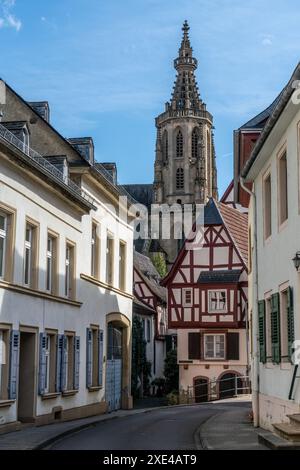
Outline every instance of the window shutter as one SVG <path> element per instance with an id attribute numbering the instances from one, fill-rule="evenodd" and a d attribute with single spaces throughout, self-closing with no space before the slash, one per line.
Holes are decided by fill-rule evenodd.
<path id="1" fill-rule="evenodd" d="M 272 295 L 271 300 L 271 329 L 272 351 L 272 359 L 274 363 L 279 364 L 281 359 L 280 342 L 280 313 L 279 294 L 277 293 Z"/>
<path id="2" fill-rule="evenodd" d="M 293 343 L 295 338 L 294 333 L 294 310 L 293 295 L 293 291 L 292 287 L 288 287 L 288 293 L 287 318 L 288 326 L 287 324 L 288 344 L 288 355 L 290 360 L 291 360 L 293 352 Z"/>
<path id="3" fill-rule="evenodd" d="M 189 333 L 188 336 L 188 349 L 189 359 L 201 359 L 201 334 L 199 333 Z"/>
<path id="4" fill-rule="evenodd" d="M 67 376 L 68 372 L 67 367 L 68 359 L 67 354 L 68 356 L 67 345 L 68 339 L 66 335 L 62 335 L 62 352 L 61 371 L 61 391 L 66 391 L 67 389 Z"/>
<path id="5" fill-rule="evenodd" d="M 61 387 L 61 381 L 62 363 L 62 359 L 63 339 L 63 335 L 57 335 L 56 338 L 56 392 L 61 392 L 62 388 Z"/>
<path id="6" fill-rule="evenodd" d="M 39 394 L 42 395 L 45 393 L 46 379 L 46 347 L 47 337 L 46 333 L 40 333 L 40 337 L 39 356 Z"/>
<path id="7" fill-rule="evenodd" d="M 238 333 L 232 332 L 234 333 L 227 333 L 227 360 L 239 360 L 239 333 Z"/>
<path id="8" fill-rule="evenodd" d="M 265 363 L 266 361 L 266 332 L 265 311 L 265 301 L 263 300 L 258 302 L 258 318 L 259 340 L 259 348 L 260 362 Z"/>
<path id="9" fill-rule="evenodd" d="M 103 330 L 99 330 L 98 335 L 98 355 L 99 353 L 98 361 L 98 365 L 99 369 L 98 374 L 98 385 L 101 386 L 103 385 Z"/>
<path id="10" fill-rule="evenodd" d="M 9 394 L 9 399 L 14 400 L 17 398 L 17 389 L 19 370 L 19 362 L 20 340 L 20 332 L 12 329 L 10 336 L 10 351 L 9 384 L 8 390 Z"/>
<path id="11" fill-rule="evenodd" d="M 91 387 L 92 385 L 92 329 L 88 328 L 87 329 L 87 337 L 86 344 L 87 348 L 86 355 L 86 384 L 87 388 Z"/>
<path id="12" fill-rule="evenodd" d="M 80 364 L 80 337 L 76 336 L 74 339 L 74 390 L 79 390 L 79 384 Z"/>

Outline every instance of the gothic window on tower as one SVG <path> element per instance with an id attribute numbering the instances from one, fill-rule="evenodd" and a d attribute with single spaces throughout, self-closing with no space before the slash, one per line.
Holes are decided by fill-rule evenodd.
<path id="1" fill-rule="evenodd" d="M 180 129 L 177 133 L 176 138 L 176 158 L 182 158 L 183 156 L 183 136 L 181 131 Z"/>
<path id="2" fill-rule="evenodd" d="M 192 158 L 194 159 L 198 159 L 198 150 L 199 134 L 197 129 L 195 127 L 192 133 Z"/>
<path id="3" fill-rule="evenodd" d="M 163 134 L 162 144 L 163 150 L 163 159 L 165 163 L 168 159 L 168 135 L 166 129 Z"/>
<path id="4" fill-rule="evenodd" d="M 176 189 L 179 190 L 183 190 L 184 188 L 184 170 L 182 168 L 178 168 L 176 171 Z"/>

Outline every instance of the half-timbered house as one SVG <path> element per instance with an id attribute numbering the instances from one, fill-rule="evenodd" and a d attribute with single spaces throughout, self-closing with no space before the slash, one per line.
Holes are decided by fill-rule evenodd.
<path id="1" fill-rule="evenodd" d="M 166 294 L 166 289 L 159 284 L 161 278 L 149 257 L 134 251 L 134 295 L 135 297 L 133 314 L 139 316 L 143 323 L 144 333 L 144 338 L 146 342 L 147 358 L 152 363 L 152 374 L 153 378 L 163 376 L 164 362 L 166 351 L 166 336 L 168 332 Z"/>
<path id="2" fill-rule="evenodd" d="M 225 204 L 210 199 L 204 209 L 204 226 L 198 226 L 193 240 L 189 237 L 183 245 L 171 270 L 162 283 L 168 289 L 168 308 L 169 328 L 177 328 L 178 340 L 178 360 L 180 372 L 179 384 L 181 390 L 190 391 L 198 402 L 227 395 L 236 377 L 246 376 L 247 370 L 247 340 L 246 336 L 247 316 L 247 215 Z M 199 243 L 198 230 L 202 231 L 201 242 Z M 211 386 L 214 381 L 216 386 Z"/>

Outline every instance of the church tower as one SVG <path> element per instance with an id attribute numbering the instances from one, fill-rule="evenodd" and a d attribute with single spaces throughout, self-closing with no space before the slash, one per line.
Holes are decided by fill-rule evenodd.
<path id="1" fill-rule="evenodd" d="M 165 106 L 165 111 L 156 118 L 157 137 L 156 146 L 156 154 L 154 172 L 154 203 L 161 204 L 201 204 L 206 203 L 209 197 L 218 198 L 216 161 L 214 145 L 213 126 L 213 117 L 207 110 L 205 105 L 200 96 L 195 75 L 197 67 L 197 61 L 194 57 L 189 37 L 189 27 L 186 20 L 183 25 L 183 36 L 178 57 L 173 61 L 177 74 L 171 99 Z M 160 244 L 167 254 L 169 263 L 173 263 L 178 251 L 178 244 L 176 240 L 171 241 L 161 240 Z"/>

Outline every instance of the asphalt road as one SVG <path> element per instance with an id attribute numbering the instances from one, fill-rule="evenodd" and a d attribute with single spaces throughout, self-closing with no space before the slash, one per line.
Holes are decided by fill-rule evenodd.
<path id="1" fill-rule="evenodd" d="M 131 416 L 113 419 L 98 423 L 86 429 L 66 437 L 58 441 L 49 448 L 57 450 L 120 450 L 196 450 L 196 431 L 207 419 L 216 414 L 228 410 L 229 404 L 227 405 L 203 405 L 187 407 L 176 407 L 157 410 Z"/>

